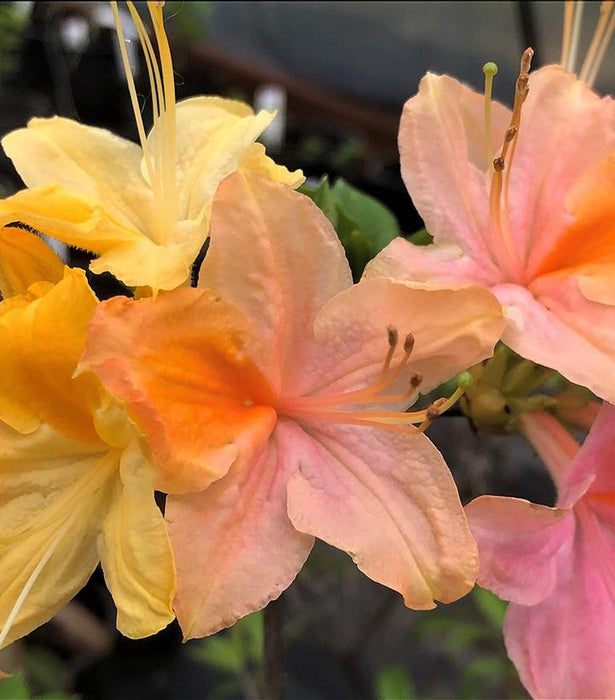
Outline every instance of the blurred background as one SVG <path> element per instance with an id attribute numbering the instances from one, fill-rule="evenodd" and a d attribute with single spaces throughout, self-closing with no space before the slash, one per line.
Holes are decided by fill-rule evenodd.
<path id="1" fill-rule="evenodd" d="M 271 156 L 291 168 L 302 167 L 313 189 L 326 174 L 332 184 L 340 178 L 387 206 L 401 233 L 410 234 L 423 226 L 400 178 L 396 137 L 401 109 L 426 71 L 452 74 L 482 92 L 484 62 L 498 63 L 494 97 L 510 105 L 521 52 L 529 45 L 535 49 L 534 68 L 559 60 L 563 11 L 562 2 L 498 2 L 166 2 L 166 24 L 174 56 L 178 99 L 197 94 L 217 94 L 247 101 L 257 108 L 278 109 L 278 118 L 262 138 Z M 133 642 L 115 633 L 113 607 L 99 571 L 75 600 L 46 625 L 0 654 L 0 668 L 20 667 L 24 671 L 0 685 L 0 698 L 51 697 L 133 699 L 266 697 L 262 625 L 270 625 L 279 643 L 285 698 L 460 698 L 527 697 L 505 655 L 501 632 L 505 604 L 480 588 L 460 602 L 428 613 L 407 611 L 398 595 L 360 576 L 345 555 L 319 544 L 298 579 L 266 615 L 259 612 L 213 638 L 183 644 L 176 624 L 151 639 Z M 137 139 L 109 6 L 99 2 L 0 2 L 0 134 L 25 125 L 30 117 L 60 114 Z M 477 434 L 463 416 L 441 417 L 429 431 L 453 470 L 464 502 L 482 493 L 524 496 L 551 505 L 555 492 L 537 459 L 521 437 Z M 126 22 L 146 121 L 151 102 L 134 32 Z M 0 195 L 6 196 L 23 186 L 7 158 L 0 157 Z M 602 94 L 615 88 L 615 50 L 610 46 L 596 86 Z M 586 2 L 581 47 L 587 49 L 599 10 L 599 2 Z M 73 262 L 84 262 L 83 252 L 70 251 Z M 110 293 L 101 282 L 101 296 Z"/>

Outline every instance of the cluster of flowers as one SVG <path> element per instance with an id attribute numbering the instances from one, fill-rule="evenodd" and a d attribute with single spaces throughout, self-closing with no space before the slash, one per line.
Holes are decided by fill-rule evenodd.
<path id="1" fill-rule="evenodd" d="M 126 54 L 126 69 L 141 145 L 64 118 L 36 119 L 1 142 L 28 187 L 0 203 L 0 485 L 0 645 L 7 645 L 47 620 L 82 587 L 99 562 L 117 607 L 117 629 L 131 637 L 151 636 L 177 616 L 186 638 L 210 635 L 261 608 L 291 584 L 318 538 L 347 552 L 365 575 L 401 593 L 410 608 L 426 609 L 461 598 L 478 581 L 511 602 L 504 630 L 509 653 L 530 693 L 540 697 L 606 697 L 615 695 L 615 465 L 610 464 L 615 438 L 615 360 L 615 104 L 559 65 L 530 73 L 531 50 L 523 55 L 512 112 L 470 89 L 448 76 L 427 75 L 404 109 L 399 136 L 403 179 L 435 243 L 424 248 L 397 238 L 369 264 L 361 280 L 353 285 L 345 254 L 331 224 L 311 200 L 295 191 L 304 177 L 274 163 L 255 140 L 275 115 L 216 97 L 196 97 L 176 104 L 170 51 L 163 27 L 162 3 L 148 3 L 154 41 L 129 2 L 150 72 L 155 125 L 146 135 Z M 556 508 L 521 500 L 483 495 L 463 509 L 447 465 L 423 432 L 466 388 L 419 411 L 406 411 L 418 394 L 491 357 L 499 339 L 527 360 L 553 369 L 605 401 L 582 448 L 554 416 L 543 410 L 523 414 L 520 426 L 544 458 L 559 491 Z M 32 229 L 97 254 L 90 270 L 111 273 L 135 292 L 99 303 L 81 270 L 66 268 Z M 208 238 L 210 242 L 195 288 L 190 286 L 191 267 Z M 167 493 L 163 516 L 153 492 Z M 121 49 L 125 44 L 114 4 Z"/>

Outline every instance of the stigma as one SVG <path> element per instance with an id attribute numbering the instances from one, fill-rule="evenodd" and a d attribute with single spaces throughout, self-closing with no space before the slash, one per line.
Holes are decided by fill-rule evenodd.
<path id="1" fill-rule="evenodd" d="M 468 386 L 469 375 L 461 374 L 456 391 L 448 398 L 444 397 L 437 399 L 424 409 L 412 412 L 401 410 L 415 400 L 423 380 L 422 375 L 409 371 L 409 365 L 416 340 L 411 333 L 406 333 L 402 343 L 396 327 L 390 326 L 386 330 L 388 347 L 380 371 L 375 380 L 363 388 L 339 393 L 279 398 L 275 406 L 277 413 L 301 422 L 312 419 L 324 422 L 369 426 L 406 434 L 423 432 L 434 420 L 456 403 Z M 394 393 L 404 373 L 408 375 L 404 389 L 399 393 Z M 393 363 L 394 355 L 402 350 L 402 357 Z M 372 411 L 369 406 L 375 404 L 378 408 Z"/>

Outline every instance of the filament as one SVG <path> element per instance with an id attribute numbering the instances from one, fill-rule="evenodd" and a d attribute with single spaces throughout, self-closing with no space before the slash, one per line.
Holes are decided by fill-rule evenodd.
<path id="1" fill-rule="evenodd" d="M 562 48 L 560 64 L 564 67 L 567 66 L 569 57 L 572 31 L 575 6 L 574 0 L 565 0 L 562 42 Z"/>
<path id="2" fill-rule="evenodd" d="M 592 87 L 602 64 L 605 54 L 615 29 L 615 11 L 611 10 L 610 17 L 594 59 L 593 64 L 589 67 L 586 82 L 591 87 Z"/>
<path id="3" fill-rule="evenodd" d="M 578 0 L 573 4 L 574 16 L 571 35 L 568 59 L 565 66 L 566 70 L 574 73 L 576 65 L 579 41 L 583 10 L 583 0 Z"/>
<path id="4" fill-rule="evenodd" d="M 604 0 L 601 4 L 599 17 L 589 49 L 583 62 L 579 77 L 581 80 L 585 81 L 592 68 L 600 47 L 602 39 L 608 26 L 610 17 L 615 3 L 611 0 Z"/>

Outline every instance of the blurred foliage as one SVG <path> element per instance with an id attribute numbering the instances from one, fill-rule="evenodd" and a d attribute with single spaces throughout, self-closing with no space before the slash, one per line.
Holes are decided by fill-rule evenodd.
<path id="1" fill-rule="evenodd" d="M 263 612 L 261 611 L 241 619 L 230 629 L 208 638 L 191 647 L 190 652 L 194 659 L 219 673 L 221 679 L 212 692 L 209 697 L 214 698 L 234 698 L 240 693 L 242 697 L 259 697 L 263 682 Z"/>
<path id="2" fill-rule="evenodd" d="M 366 264 L 393 239 L 401 234 L 397 220 L 391 211 L 376 199 L 353 187 L 340 178 L 331 186 L 326 175 L 316 187 L 302 186 L 300 191 L 312 199 L 330 221 L 335 229 L 345 249 L 355 282 L 359 279 Z"/>
<path id="3" fill-rule="evenodd" d="M 198 44 L 205 42 L 207 38 L 214 2 L 194 2 L 172 1 L 165 4 L 165 20 L 169 25 L 171 31 L 175 34 L 191 43 Z"/>
<path id="4" fill-rule="evenodd" d="M 418 697 L 416 690 L 405 668 L 399 664 L 392 664 L 384 667 L 380 669 L 376 677 L 376 697 L 380 700 L 394 700 L 403 699 L 412 700 Z"/>
<path id="5" fill-rule="evenodd" d="M 433 241 L 433 237 L 424 227 L 407 238 L 407 239 L 415 245 L 422 246 L 432 245 Z"/>
<path id="6" fill-rule="evenodd" d="M 28 21 L 27 13 L 22 10 L 17 8 L 15 3 L 2 2 L 0 5 L 0 84 L 4 83 L 13 73 L 17 69 L 19 60 L 18 48 L 21 42 L 23 33 Z"/>

